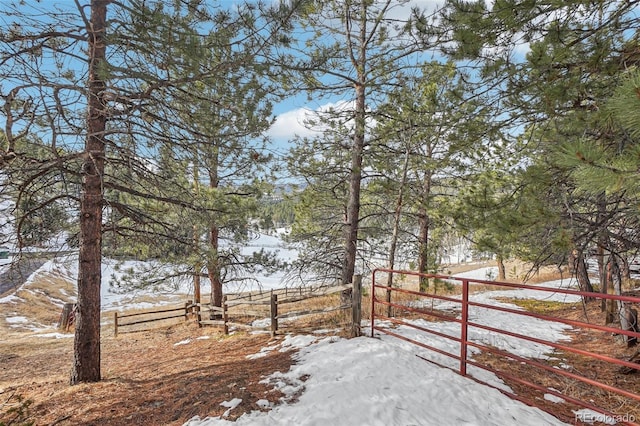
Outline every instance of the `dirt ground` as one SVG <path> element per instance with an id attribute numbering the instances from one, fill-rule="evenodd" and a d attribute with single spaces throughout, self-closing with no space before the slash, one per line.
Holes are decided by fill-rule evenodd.
<path id="1" fill-rule="evenodd" d="M 220 416 L 229 409 L 219 404 L 234 398 L 242 398 L 242 403 L 228 413 L 227 419 L 232 420 L 247 412 L 261 409 L 257 402 L 265 399 L 274 404 L 282 403 L 283 395 L 268 384 L 259 382 L 276 371 L 286 372 L 293 363 L 293 352 L 269 351 L 265 357 L 250 359 L 246 356 L 258 353 L 262 347 L 275 345 L 283 336 L 277 336 L 273 339 L 267 334 L 236 334 L 226 337 L 213 327 L 198 328 L 193 321 L 161 329 L 113 336 L 112 326 L 105 324 L 102 337 L 102 382 L 69 386 L 74 338 L 37 337 L 38 332 L 19 330 L 0 322 L 0 425 L 180 425 L 194 416 Z M 518 362 L 487 356 L 476 359 L 495 368 L 539 383 L 546 388 L 551 387 L 618 412 L 633 413 L 640 420 L 640 409 L 637 404 L 557 378 Z M 72 289 L 49 281 L 20 294 L 25 304 L 16 304 L 1 316 L 14 316 L 19 313 L 40 324 L 56 323 L 59 313 L 43 305 L 51 298 L 61 299 Z M 551 363 L 570 365 L 573 371 L 640 394 L 640 373 L 625 375 L 620 373 L 617 366 L 601 365 L 568 353 L 557 352 Z M 574 332 L 570 345 L 621 359 L 629 358 L 638 348 L 624 348 L 607 332 Z M 573 414 L 567 404 L 552 404 L 541 393 L 504 378 L 505 382 L 521 397 L 571 423 Z M 602 325 L 604 320 L 598 306 L 594 304 L 583 310 L 574 306 L 556 307 L 551 314 Z M 545 274 L 540 280 L 553 279 Z M 188 340 L 189 344 L 176 344 Z"/>
<path id="2" fill-rule="evenodd" d="M 231 421 L 246 412 L 261 409 L 258 400 L 268 400 L 273 404 L 281 403 L 283 395 L 268 384 L 259 382 L 276 371 L 286 372 L 293 363 L 292 352 L 269 351 L 267 356 L 251 359 L 246 356 L 260 352 L 261 348 L 277 344 L 283 336 L 272 338 L 267 334 L 238 334 L 226 337 L 211 327 L 199 328 L 193 323 L 185 323 L 170 328 L 120 335 L 116 338 L 106 330 L 102 339 L 102 382 L 68 386 L 72 356 L 73 338 L 55 339 L 29 336 L 0 342 L 0 424 L 26 425 L 30 421 L 37 425 L 180 425 L 194 416 L 220 416 L 228 409 L 220 403 L 239 397 L 243 402 L 227 415 Z M 546 388 L 551 387 L 619 413 L 624 412 L 640 417 L 640 408 L 635 404 L 594 388 L 557 377 L 525 364 L 483 354 L 473 359 L 496 369 L 538 383 Z M 619 367 L 581 358 L 574 354 L 557 351 L 548 363 L 553 366 L 570 365 L 571 371 L 621 387 L 640 394 L 640 374 L 620 374 Z M 571 345 L 624 360 L 638 349 L 618 344 L 609 333 L 591 332 L 574 332 Z M 503 377 L 505 381 L 520 397 L 571 424 L 574 417 L 571 404 L 552 404 L 539 392 Z M 585 310 L 568 307 L 557 310 L 551 314 L 579 320 L 601 321 L 599 307 L 594 304 Z M 21 407 L 27 408 L 22 416 L 10 411 Z M 21 420 L 11 423 L 11 419 L 17 417 Z"/>
<path id="3" fill-rule="evenodd" d="M 17 413 L 8 413 L 10 407 L 20 408 L 20 399 L 31 402 L 20 424 L 32 421 L 37 425 L 179 425 L 196 415 L 203 417 L 222 415 L 227 409 L 219 404 L 233 398 L 240 398 L 244 401 L 227 415 L 230 421 L 246 411 L 261 410 L 256 402 L 261 399 L 277 403 L 283 395 L 266 384 L 258 383 L 266 376 L 277 371 L 287 372 L 292 362 L 291 352 L 270 351 L 267 356 L 250 360 L 245 356 L 259 352 L 261 348 L 276 343 L 267 335 L 237 335 L 229 337 L 217 335 L 212 328 L 204 329 L 191 324 L 160 330 L 103 338 L 101 351 L 103 380 L 99 383 L 68 386 L 74 339 L 47 339 L 29 338 L 18 341 L 0 343 L 0 423 L 8 423 Z M 190 339 L 190 344 L 175 344 Z M 206 335 L 207 339 L 196 339 Z"/>
<path id="4" fill-rule="evenodd" d="M 588 402 L 617 414 L 635 418 L 635 422 L 640 422 L 640 405 L 634 400 L 606 390 L 537 367 L 514 360 L 509 360 L 486 353 L 474 356 L 474 360 L 496 369 L 498 374 L 513 391 L 527 403 L 541 408 L 568 423 L 576 425 L 574 411 L 582 408 L 571 403 L 557 404 L 545 398 L 545 393 L 531 388 L 500 374 L 500 372 L 529 381 L 546 389 L 554 389 L 569 397 Z M 536 360 L 539 364 L 549 367 L 553 370 L 561 370 L 625 390 L 636 395 L 640 395 L 640 371 L 631 374 L 627 371 L 622 371 L 621 366 L 592 358 L 586 358 L 574 352 L 556 349 L 545 359 Z M 579 328 L 568 333 L 571 340 L 560 343 L 574 349 L 581 350 L 621 360 L 627 360 L 639 350 L 639 346 L 629 347 L 620 341 L 619 337 L 606 332 Z M 601 311 L 599 302 L 592 302 L 583 307 L 578 304 L 546 310 L 545 314 L 554 317 L 601 325 L 605 323 L 605 314 Z"/>

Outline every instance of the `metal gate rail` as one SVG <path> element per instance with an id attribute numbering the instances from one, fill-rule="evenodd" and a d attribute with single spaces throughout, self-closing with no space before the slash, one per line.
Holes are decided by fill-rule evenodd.
<path id="1" fill-rule="evenodd" d="M 640 403 L 640 394 L 635 393 L 576 373 L 553 367 L 537 360 L 517 355 L 498 348 L 469 340 L 468 335 L 470 327 L 487 331 L 496 335 L 503 335 L 535 343 L 590 359 L 618 365 L 635 371 L 640 375 L 640 364 L 593 352 L 570 345 L 534 337 L 492 326 L 477 323 L 469 320 L 469 307 L 475 307 L 567 325 L 575 329 L 594 330 L 636 338 L 640 343 L 640 333 L 613 327 L 580 321 L 473 301 L 469 297 L 470 285 L 487 285 L 515 289 L 525 289 L 543 293 L 559 293 L 597 300 L 604 299 L 640 305 L 640 297 L 621 296 L 559 288 L 528 285 L 420 273 L 408 271 L 379 268 L 372 272 L 371 337 L 377 331 L 409 342 L 428 350 L 459 361 L 459 367 L 455 369 L 430 359 L 422 358 L 439 366 L 453 370 L 476 381 L 495 388 L 511 397 L 532 405 L 537 405 L 532 401 L 513 392 L 507 392 L 468 374 L 467 367 L 471 366 L 485 370 L 514 382 L 563 399 L 579 407 L 590 409 L 622 424 L 636 425 L 640 419 L 626 413 L 616 413 L 591 403 L 530 381 L 469 358 L 469 348 L 473 347 L 483 352 L 531 366 L 536 369 L 579 382 L 620 396 L 635 404 Z M 419 278 L 444 280 L 461 283 L 461 296 L 457 298 L 377 284 L 377 276 L 381 273 L 414 276 Z M 382 306 L 404 312 L 459 323 L 459 335 L 451 335 L 420 326 L 398 317 L 376 313 L 376 306 Z M 395 332 L 387 327 L 376 325 L 377 320 L 382 320 L 414 329 L 432 335 L 436 338 L 452 340 L 460 345 L 459 353 L 452 353 L 424 342 L 420 342 Z M 392 294 L 403 294 L 415 297 L 460 304 L 460 316 L 454 316 L 433 310 L 428 312 L 424 310 L 393 301 Z M 381 290 L 386 294 L 385 298 L 380 297 Z"/>

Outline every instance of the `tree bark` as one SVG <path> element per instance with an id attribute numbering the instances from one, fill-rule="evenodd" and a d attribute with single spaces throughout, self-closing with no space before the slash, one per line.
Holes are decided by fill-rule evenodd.
<path id="1" fill-rule="evenodd" d="M 425 210 L 419 216 L 418 251 L 418 273 L 428 273 L 428 247 L 429 225 L 429 218 Z M 427 291 L 429 286 L 428 279 L 420 277 L 419 291 Z"/>
<path id="2" fill-rule="evenodd" d="M 618 300 L 617 303 L 617 311 L 621 330 L 634 331 L 633 316 L 628 303 Z M 614 294 L 619 296 L 622 295 L 622 275 L 619 263 L 619 256 L 612 253 L 609 259 L 611 266 L 611 282 L 614 290 Z M 621 335 L 624 342 L 630 345 L 630 337 L 625 335 Z"/>
<path id="3" fill-rule="evenodd" d="M 355 89 L 355 124 L 353 140 L 351 151 L 351 165 L 349 179 L 349 193 L 346 218 L 344 226 L 344 248 L 345 252 L 341 276 L 341 284 L 351 284 L 355 270 L 359 224 L 362 169 L 365 138 L 366 104 L 366 45 L 367 41 L 366 34 L 366 3 L 362 2 L 362 19 L 358 44 L 359 50 L 357 58 L 353 58 L 354 66 L 357 71 L 357 81 L 354 85 Z M 352 25 L 348 21 L 346 25 Z M 347 21 L 352 18 L 347 17 Z"/>
<path id="4" fill-rule="evenodd" d="M 430 229 L 430 219 L 427 207 L 429 200 L 431 185 L 431 172 L 427 170 L 423 185 L 423 201 L 424 205 L 420 208 L 419 216 L 418 251 L 418 273 L 428 273 L 429 265 L 428 261 L 429 257 L 428 241 Z M 421 292 L 428 290 L 429 284 L 428 279 L 421 277 L 419 287 Z"/>
<path id="5" fill-rule="evenodd" d="M 200 238 L 198 226 L 194 224 L 193 227 L 193 250 L 197 259 L 194 265 L 193 283 L 194 287 L 194 300 L 196 319 L 200 327 L 200 321 L 201 285 L 201 263 L 199 259 L 199 254 Z M 197 198 L 199 195 L 199 175 L 197 162 L 195 163 L 193 168 L 194 182 L 194 193 Z"/>
<path id="6" fill-rule="evenodd" d="M 605 262 L 605 255 L 603 246 L 599 243 L 598 245 L 597 254 L 598 269 L 600 281 L 600 292 L 606 295 L 609 291 L 609 275 L 607 271 L 608 267 L 605 265 L 608 265 L 608 261 Z M 602 299 L 601 304 L 601 311 L 603 312 L 607 311 L 607 299 Z M 608 318 L 607 323 L 611 322 Z"/>
<path id="7" fill-rule="evenodd" d="M 207 265 L 208 275 L 211 285 L 211 306 L 216 307 L 222 307 L 223 295 L 223 286 L 221 278 L 220 264 L 218 260 L 219 236 L 219 228 L 215 225 L 211 225 L 210 230 L 210 250 L 214 253 L 212 258 L 209 261 Z M 211 315 L 211 319 L 220 318 L 220 314 L 212 312 Z"/>
<path id="8" fill-rule="evenodd" d="M 576 276 L 580 290 L 584 292 L 593 292 L 594 290 L 589 278 L 588 273 L 587 266 L 584 257 L 584 253 L 580 250 L 578 250 L 575 256 L 575 266 Z M 587 302 L 594 299 L 590 297 L 583 297 L 583 301 Z"/>
<path id="9" fill-rule="evenodd" d="M 360 194 L 362 174 L 362 168 L 364 140 L 364 105 L 365 93 L 364 86 L 357 87 L 357 105 L 363 105 L 361 113 L 357 112 L 361 108 L 357 106 L 356 121 L 361 122 L 356 127 L 362 130 L 356 130 L 353 140 L 351 166 L 351 170 L 349 180 L 349 195 L 347 207 L 347 213 L 344 232 L 345 242 L 344 248 L 345 252 L 341 278 L 341 283 L 346 284 L 351 283 L 355 270 L 359 222 L 360 200 Z"/>
<path id="10" fill-rule="evenodd" d="M 210 223 L 209 232 L 209 242 L 211 254 L 207 265 L 208 275 L 211 286 L 211 307 L 222 307 L 223 297 L 223 285 L 221 277 L 221 267 L 219 253 L 219 228 L 215 221 Z M 219 155 L 220 151 L 218 146 L 214 141 L 212 151 L 207 159 L 209 170 L 209 174 L 210 188 L 215 189 L 219 187 Z M 219 319 L 221 314 L 212 312 L 211 319 Z"/>
<path id="11" fill-rule="evenodd" d="M 499 254 L 496 258 L 498 269 L 498 280 L 502 281 L 506 280 L 506 268 L 505 266 L 503 257 Z"/>
<path id="12" fill-rule="evenodd" d="M 394 220 L 393 224 L 392 237 L 390 245 L 388 261 L 388 268 L 392 270 L 395 268 L 395 257 L 397 248 L 397 244 L 399 237 L 400 221 L 402 214 L 402 210 L 404 198 L 404 191 L 408 173 L 409 158 L 410 154 L 409 149 L 407 149 L 403 165 L 402 176 L 398 193 L 398 197 L 396 201 L 396 207 L 394 213 Z M 387 287 L 393 287 L 393 273 L 388 273 L 387 278 Z M 387 290 L 386 295 L 386 300 L 389 304 L 391 301 L 391 290 Z M 387 310 L 387 316 L 391 317 L 393 312 L 392 307 L 388 305 Z"/>
<path id="13" fill-rule="evenodd" d="M 80 236 L 78 292 L 73 360 L 73 365 L 70 383 L 95 382 L 101 380 L 100 361 L 100 302 L 102 234 L 102 208 L 103 204 L 102 179 L 104 172 L 104 163 L 105 149 L 104 136 L 107 118 L 106 104 L 104 96 L 106 85 L 98 73 L 106 60 L 106 48 L 104 40 L 108 0 L 91 0 L 90 26 L 87 28 L 89 48 L 87 134 L 82 169 L 83 174 L 80 213 Z"/>

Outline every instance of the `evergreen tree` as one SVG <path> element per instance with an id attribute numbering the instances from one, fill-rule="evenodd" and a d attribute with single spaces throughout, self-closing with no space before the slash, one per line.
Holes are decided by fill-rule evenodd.
<path id="1" fill-rule="evenodd" d="M 250 29 L 245 26 L 246 15 L 241 20 L 229 14 L 217 16 L 216 31 L 201 35 L 196 31 L 199 14 L 191 13 L 184 17 L 185 24 L 181 37 L 189 40 L 189 48 L 176 50 L 171 58 L 172 62 L 162 65 L 169 75 L 180 83 L 165 95 L 171 100 L 150 105 L 143 110 L 150 120 L 156 121 L 160 133 L 173 136 L 170 140 L 165 138 L 158 143 L 165 175 L 183 176 L 182 188 L 177 186 L 176 198 L 185 197 L 186 202 L 199 206 L 200 210 L 188 218 L 172 215 L 177 220 L 170 225 L 183 232 L 182 245 L 189 248 L 187 256 L 181 251 L 166 260 L 180 264 L 189 263 L 194 277 L 196 299 L 199 299 L 200 275 L 205 274 L 211 286 L 211 303 L 215 306 L 222 306 L 223 285 L 226 281 L 247 279 L 247 272 L 259 262 L 273 262 L 268 256 L 241 256 L 239 246 L 251 237 L 249 222 L 257 213 L 257 200 L 269 189 L 259 176 L 271 159 L 264 149 L 266 141 L 262 134 L 270 125 L 271 95 L 274 91 L 267 81 L 266 66 L 258 63 L 255 58 L 257 46 L 254 38 L 248 37 Z M 173 112 L 172 121 L 164 118 L 167 111 Z M 190 238 L 185 238 L 184 232 L 188 227 Z M 197 81 L 192 81 L 191 75 L 200 76 Z M 179 194 L 188 185 L 187 194 Z M 148 242 L 158 248 L 156 241 Z"/>
<path id="2" fill-rule="evenodd" d="M 79 4 L 73 10 L 56 7 L 42 8 L 31 3 L 9 4 L 2 12 L 7 27 L 0 34 L 3 56 L 0 68 L 5 138 L 2 147 L 2 169 L 6 176 L 21 176 L 16 180 L 3 180 L 3 191 L 17 196 L 34 182 L 54 175 L 59 185 L 37 189 L 44 198 L 37 200 L 40 206 L 48 206 L 56 200 L 77 203 L 66 211 L 79 211 L 79 244 L 78 313 L 71 383 L 100 380 L 100 295 L 103 230 L 109 229 L 122 238 L 155 238 L 188 247 L 193 245 L 192 232 L 186 240 L 183 224 L 194 215 L 209 217 L 222 209 L 212 197 L 198 198 L 184 172 L 173 173 L 189 162 L 186 158 L 168 154 L 189 151 L 188 141 L 179 139 L 189 116 L 185 106 L 194 101 L 194 89 L 200 84 L 208 85 L 225 71 L 236 68 L 263 47 L 259 44 L 233 44 L 238 50 L 247 49 L 246 54 L 207 62 L 216 40 L 215 35 L 240 22 L 247 25 L 245 41 L 256 34 L 253 8 L 240 5 L 236 11 L 206 4 L 132 0 L 121 3 L 92 0 L 88 9 Z M 37 140 L 41 146 L 37 157 L 22 145 Z"/>
<path id="3" fill-rule="evenodd" d="M 634 143 L 633 138 L 610 118 L 607 112 L 612 87 L 618 87 L 622 75 L 634 62 L 636 20 L 631 3 L 608 1 L 596 3 L 582 1 L 535 3 L 505 0 L 488 6 L 483 2 L 449 2 L 447 18 L 451 24 L 451 34 L 458 44 L 449 52 L 456 57 L 477 59 L 482 80 L 502 104 L 502 126 L 510 126 L 510 132 L 522 133 L 532 156 L 527 174 L 540 173 L 542 178 L 525 180 L 529 182 L 548 182 L 548 188 L 538 188 L 554 214 L 548 217 L 557 218 L 559 222 L 548 221 L 539 229 L 547 229 L 551 240 L 565 243 L 544 246 L 550 250 L 539 259 L 576 259 L 578 267 L 574 268 L 584 290 L 591 288 L 582 262 L 590 247 L 597 248 L 603 290 L 607 288 L 606 263 L 613 261 L 624 263 L 625 254 L 636 248 L 639 241 L 627 231 L 638 220 L 628 207 L 637 203 L 632 195 L 609 191 L 616 186 L 614 173 L 606 172 L 618 154 L 627 151 Z M 526 57 L 518 54 L 518 48 L 528 47 Z"/>
<path id="4" fill-rule="evenodd" d="M 473 171 L 468 168 L 469 164 L 483 162 L 483 152 L 490 149 L 495 142 L 485 124 L 486 118 L 491 115 L 490 107 L 482 104 L 481 100 L 465 100 L 466 89 L 465 76 L 457 71 L 454 65 L 431 62 L 424 65 L 419 75 L 403 79 L 402 85 L 390 94 L 388 102 L 379 118 L 376 131 L 382 138 L 376 142 L 380 148 L 374 151 L 377 158 L 376 168 L 384 176 L 391 176 L 397 165 L 387 160 L 390 150 L 405 150 L 407 155 L 407 176 L 405 180 L 407 203 L 404 215 L 409 218 L 411 241 L 418 271 L 424 273 L 437 273 L 444 250 L 438 236 L 444 236 L 449 230 L 447 223 L 451 223 L 448 199 L 456 194 Z M 399 148 L 396 141 L 403 141 Z M 425 279 L 423 287 L 428 285 Z"/>
<path id="5" fill-rule="evenodd" d="M 289 10 L 297 19 L 292 30 L 305 32 L 306 36 L 296 43 L 289 37 L 282 40 L 284 47 L 276 61 L 293 75 L 288 82 L 290 89 L 307 91 L 310 96 L 336 95 L 345 99 L 344 106 L 329 111 L 331 118 L 319 117 L 318 120 L 334 122 L 324 130 L 323 141 L 308 139 L 300 141 L 315 145 L 332 146 L 330 157 L 324 159 L 327 169 L 339 168 L 347 186 L 327 184 L 327 191 L 332 191 L 335 196 L 344 197 L 344 201 L 337 201 L 332 220 L 328 220 L 325 237 L 334 236 L 336 219 L 340 215 L 341 226 L 342 252 L 340 263 L 336 262 L 335 241 L 327 242 L 326 259 L 321 261 L 326 267 L 339 268 L 340 282 L 350 283 L 355 270 L 359 237 L 362 182 L 366 179 L 366 161 L 371 114 L 390 87 L 397 83 L 394 74 L 400 70 L 412 66 L 412 55 L 428 47 L 429 36 L 414 31 L 417 24 L 426 24 L 427 19 L 417 10 L 412 10 L 410 19 L 399 21 L 393 17 L 394 9 L 407 5 L 391 1 L 375 2 L 360 0 L 345 2 L 334 1 L 302 2 Z M 299 156 L 297 162 L 319 162 L 322 154 L 314 152 L 314 159 Z"/>

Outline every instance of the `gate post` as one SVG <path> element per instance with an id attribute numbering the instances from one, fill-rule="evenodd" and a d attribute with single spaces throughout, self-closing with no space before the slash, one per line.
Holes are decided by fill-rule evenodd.
<path id="1" fill-rule="evenodd" d="M 371 319 L 371 336 L 373 339 L 374 335 L 374 330 L 375 312 L 376 292 L 375 294 L 376 288 L 376 275 L 377 269 L 372 270 L 371 291 L 371 311 L 370 315 Z"/>
<path id="2" fill-rule="evenodd" d="M 466 377 L 467 373 L 466 369 L 467 365 L 467 349 L 468 327 L 468 319 L 469 283 L 467 279 L 462 279 L 462 286 L 461 327 L 460 350 L 460 374 Z"/>

